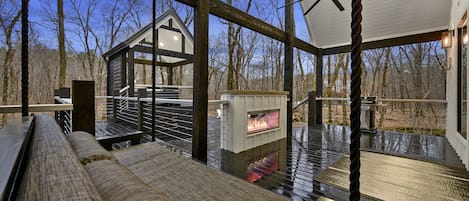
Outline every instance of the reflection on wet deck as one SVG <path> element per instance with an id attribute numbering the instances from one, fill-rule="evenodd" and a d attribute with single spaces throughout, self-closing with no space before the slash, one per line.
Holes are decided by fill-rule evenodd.
<path id="1" fill-rule="evenodd" d="M 285 140 L 275 142 L 247 151 L 236 154 L 227 151 L 221 150 L 216 146 L 219 140 L 215 134 L 209 134 L 209 159 L 208 164 L 240 178 L 247 180 L 253 171 L 258 178 L 256 184 L 273 191 L 287 196 L 297 200 L 315 200 L 321 195 L 339 200 L 348 200 L 348 194 L 344 191 L 331 186 L 314 181 L 313 178 L 325 170 L 348 152 L 350 140 L 350 130 L 346 127 L 328 125 L 320 129 L 302 127 L 293 129 L 293 135 L 292 146 L 287 146 Z M 464 168 L 452 148 L 444 137 L 431 136 L 378 131 L 378 134 L 363 134 L 361 139 L 362 145 L 362 150 L 365 150 L 421 160 L 446 165 L 458 169 Z M 278 168 L 276 172 L 271 171 L 273 161 L 271 159 L 272 154 L 278 154 Z M 267 161 L 261 164 L 262 159 Z"/>

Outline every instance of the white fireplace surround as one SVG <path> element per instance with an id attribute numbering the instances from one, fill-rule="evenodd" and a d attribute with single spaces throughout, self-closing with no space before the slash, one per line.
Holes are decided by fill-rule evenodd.
<path id="1" fill-rule="evenodd" d="M 247 150 L 272 142 L 285 138 L 286 138 L 286 114 L 287 96 L 288 92 L 259 91 L 227 91 L 222 93 L 221 100 L 229 101 L 229 104 L 223 104 L 221 111 L 221 148 L 232 152 L 237 153 Z M 280 112 L 278 128 L 269 129 L 249 134 L 247 129 L 248 117 L 248 112 L 272 111 L 274 110 L 279 110 Z"/>

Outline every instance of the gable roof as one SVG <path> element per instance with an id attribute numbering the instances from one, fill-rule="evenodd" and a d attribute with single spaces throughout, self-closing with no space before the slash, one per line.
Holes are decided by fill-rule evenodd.
<path id="1" fill-rule="evenodd" d="M 119 44 L 103 54 L 103 57 L 109 57 L 127 48 L 132 47 L 139 43 L 143 39 L 152 34 L 152 22 L 151 22 L 145 26 Z M 179 16 L 174 9 L 170 9 L 159 16 L 155 19 L 155 24 L 157 29 L 163 25 L 171 19 L 173 20 L 173 23 L 176 23 L 184 36 L 186 37 L 186 41 L 193 47 L 193 36 L 191 32 L 187 28 Z"/>
<path id="2" fill-rule="evenodd" d="M 362 0 L 363 9 L 362 14 L 363 18 L 362 25 L 362 32 L 363 42 L 369 42 L 436 31 L 447 30 L 449 26 L 452 0 Z M 339 0 L 345 8 L 341 13 L 333 2 L 327 0 L 325 1 L 320 1 L 305 17 L 308 28 L 311 38 L 312 44 L 320 48 L 328 48 L 349 45 L 351 40 L 351 30 L 350 26 L 351 20 L 351 0 Z M 316 0 L 303 0 L 301 3 L 303 13 L 311 7 Z"/>

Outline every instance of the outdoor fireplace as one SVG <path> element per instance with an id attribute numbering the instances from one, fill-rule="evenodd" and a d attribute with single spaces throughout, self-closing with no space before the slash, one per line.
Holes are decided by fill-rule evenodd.
<path id="1" fill-rule="evenodd" d="M 286 110 L 287 92 L 243 91 L 228 91 L 221 94 L 221 99 L 230 103 L 222 105 L 221 125 L 221 148 L 232 152 L 237 153 L 275 141 L 286 138 Z"/>

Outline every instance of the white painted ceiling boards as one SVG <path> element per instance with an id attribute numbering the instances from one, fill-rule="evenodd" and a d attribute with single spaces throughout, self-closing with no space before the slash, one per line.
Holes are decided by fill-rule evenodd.
<path id="1" fill-rule="evenodd" d="M 363 42 L 367 42 L 404 36 L 448 29 L 450 18 L 451 0 L 362 0 L 363 8 L 362 34 Z M 351 0 L 339 0 L 345 8 L 341 13 L 331 0 L 321 0 L 306 16 L 306 21 L 312 41 L 312 44 L 320 48 L 325 48 L 350 45 Z M 303 0 L 301 3 L 303 14 L 317 0 Z"/>

